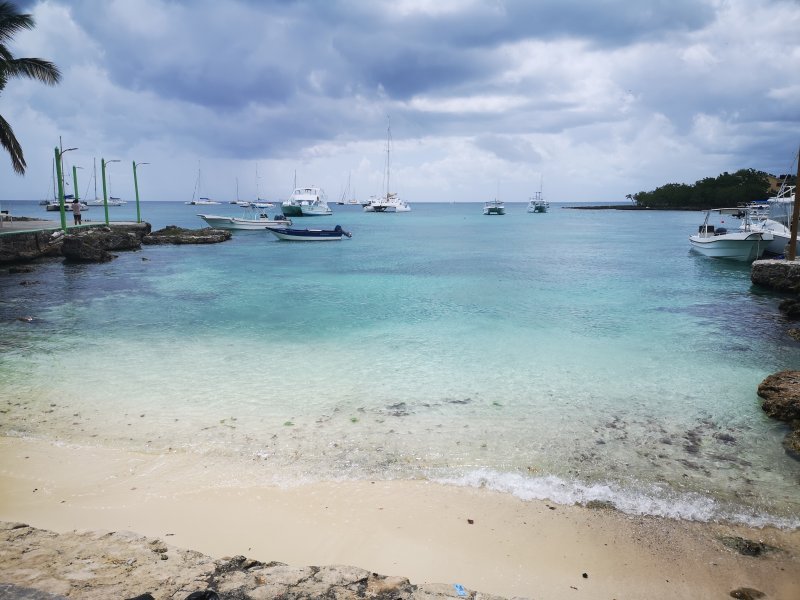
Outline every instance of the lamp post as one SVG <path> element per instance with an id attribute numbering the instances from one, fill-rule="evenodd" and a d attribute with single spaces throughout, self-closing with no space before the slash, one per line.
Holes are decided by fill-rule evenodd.
<path id="1" fill-rule="evenodd" d="M 77 169 L 82 169 L 82 167 L 77 166 L 73 165 L 72 169 L 73 173 L 74 196 L 74 199 L 80 202 L 78 185 L 77 176 Z"/>
<path id="2" fill-rule="evenodd" d="M 104 202 L 105 221 L 106 225 L 109 225 L 108 205 L 108 201 L 106 181 L 106 165 L 110 163 L 117 162 L 121 161 L 117 159 L 107 161 L 103 158 L 101 161 L 102 183 L 103 185 Z"/>
<path id="3" fill-rule="evenodd" d="M 151 164 L 147 162 L 143 162 L 138 164 L 133 160 L 133 170 L 135 189 L 136 206 L 137 214 L 137 223 L 141 223 L 139 195 L 137 173 L 137 167 L 144 165 Z"/>
<path id="4" fill-rule="evenodd" d="M 61 229 L 66 232 L 67 229 L 65 211 L 64 187 L 63 180 L 63 170 L 62 157 L 65 152 L 79 149 L 74 147 L 63 150 L 56 146 L 55 151 L 55 161 L 57 173 L 58 189 L 60 209 Z"/>

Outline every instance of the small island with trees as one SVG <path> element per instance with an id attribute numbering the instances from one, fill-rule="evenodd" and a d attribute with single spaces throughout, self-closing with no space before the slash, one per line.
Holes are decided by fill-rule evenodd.
<path id="1" fill-rule="evenodd" d="M 640 192 L 626 196 L 636 208 L 645 209 L 678 210 L 700 210 L 713 208 L 734 207 L 757 201 L 762 201 L 776 195 L 781 185 L 795 185 L 796 176 L 792 175 L 775 176 L 755 169 L 741 169 L 733 173 L 725 172 L 714 178 L 708 177 L 698 181 L 694 185 L 670 183 L 648 192 Z"/>

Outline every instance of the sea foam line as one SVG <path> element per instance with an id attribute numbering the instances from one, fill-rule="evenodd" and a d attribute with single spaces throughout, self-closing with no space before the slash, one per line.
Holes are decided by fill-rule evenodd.
<path id="1" fill-rule="evenodd" d="M 633 488 L 623 488 L 617 484 L 608 482 L 588 483 L 577 480 L 572 481 L 553 475 L 530 477 L 515 473 L 504 473 L 486 469 L 479 469 L 455 478 L 434 478 L 436 482 L 448 485 L 482 488 L 510 494 L 523 500 L 546 500 L 563 505 L 586 504 L 591 501 L 611 502 L 617 510 L 626 514 L 641 516 L 652 516 L 702 522 L 729 522 L 755 527 L 773 526 L 782 529 L 800 529 L 800 517 L 785 517 L 762 513 L 740 507 L 727 507 L 715 499 L 696 492 L 677 492 L 666 487 L 654 484 Z"/>

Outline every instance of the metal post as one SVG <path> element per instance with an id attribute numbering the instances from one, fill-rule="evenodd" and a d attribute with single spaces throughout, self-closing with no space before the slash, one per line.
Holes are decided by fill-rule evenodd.
<path id="1" fill-rule="evenodd" d="M 800 162 L 800 151 L 798 151 L 798 173 L 796 182 L 791 227 L 790 244 L 788 256 L 788 261 L 794 261 L 796 257 L 796 247 L 798 235 L 798 221 L 800 218 L 800 198 L 798 198 L 798 189 L 800 189 Z"/>
<path id="2" fill-rule="evenodd" d="M 58 188 L 58 193 L 60 209 L 61 228 L 65 233 L 67 229 L 65 211 L 65 203 L 62 176 L 61 152 L 57 146 L 55 149 L 55 160 Z"/>
<path id="3" fill-rule="evenodd" d="M 137 214 L 137 223 L 141 223 L 140 207 L 140 203 L 138 186 L 137 171 L 137 167 L 148 164 L 150 163 L 145 162 L 137 164 L 134 160 L 133 163 L 133 171 L 134 177 L 135 191 Z"/>
<path id="4" fill-rule="evenodd" d="M 80 202 L 78 186 L 77 177 L 77 168 L 74 164 L 72 168 L 73 173 L 74 195 L 74 199 L 79 201 Z"/>
<path id="5" fill-rule="evenodd" d="M 105 216 L 105 221 L 106 225 L 109 225 L 108 206 L 108 202 L 106 180 L 106 162 L 103 157 L 101 160 L 102 185 L 103 189 L 103 200 Z"/>

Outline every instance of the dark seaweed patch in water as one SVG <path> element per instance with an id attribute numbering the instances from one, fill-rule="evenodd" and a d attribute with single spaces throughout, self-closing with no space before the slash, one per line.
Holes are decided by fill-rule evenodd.
<path id="1" fill-rule="evenodd" d="M 386 407 L 389 412 L 388 414 L 391 416 L 400 417 L 407 416 L 411 415 L 405 402 L 401 402 Z"/>
<path id="2" fill-rule="evenodd" d="M 468 397 L 469 398 L 461 399 L 447 399 L 445 400 L 447 403 L 460 405 L 464 405 L 468 404 L 472 402 L 472 399 Z"/>
<path id="3" fill-rule="evenodd" d="M 726 444 L 735 445 L 737 441 L 735 437 L 729 434 L 722 432 L 717 432 L 712 436 L 716 439 L 721 442 Z"/>

